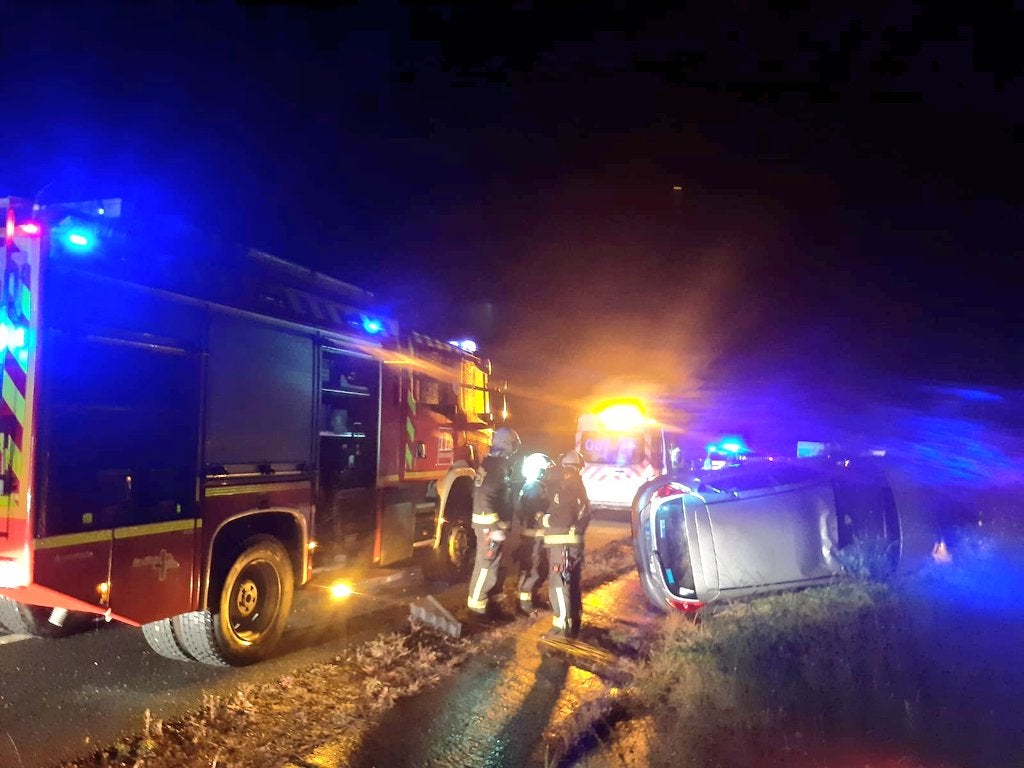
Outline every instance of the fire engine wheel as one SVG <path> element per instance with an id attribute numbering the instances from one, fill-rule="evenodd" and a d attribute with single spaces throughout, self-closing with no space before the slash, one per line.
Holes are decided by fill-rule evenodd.
<path id="1" fill-rule="evenodd" d="M 163 657 L 179 661 L 193 661 L 192 657 L 186 653 L 181 642 L 176 635 L 171 619 L 163 619 L 158 621 L 144 624 L 142 630 L 144 637 L 152 650 Z"/>
<path id="2" fill-rule="evenodd" d="M 17 602 L 5 597 L 0 597 L 0 626 L 12 633 L 33 635 L 38 637 L 53 638 L 65 637 L 85 630 L 95 617 L 91 614 L 75 611 L 68 612 L 59 626 L 49 622 L 54 609 L 47 607 L 35 606 Z"/>
<path id="3" fill-rule="evenodd" d="M 465 521 L 445 521 L 439 546 L 432 551 L 427 574 L 429 578 L 439 581 L 457 581 L 468 575 L 473 563 L 476 541 L 474 531 Z"/>
<path id="4" fill-rule="evenodd" d="M 212 611 L 200 611 L 182 614 L 171 619 L 173 634 L 185 652 L 195 660 L 208 664 L 242 666 L 262 660 L 274 649 L 285 628 L 291 608 L 294 585 L 292 567 L 288 554 L 277 540 L 269 537 L 259 537 L 249 541 L 247 547 L 237 558 L 225 576 L 221 590 Z"/>

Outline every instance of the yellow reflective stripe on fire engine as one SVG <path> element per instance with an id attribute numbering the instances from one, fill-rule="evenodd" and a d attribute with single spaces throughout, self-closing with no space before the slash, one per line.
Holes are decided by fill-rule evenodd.
<path id="1" fill-rule="evenodd" d="M 216 497 L 265 492 L 278 492 L 291 490 L 308 489 L 312 486 L 309 481 L 299 481 L 295 482 L 258 483 L 238 485 L 207 487 L 204 492 L 205 497 Z"/>
<path id="2" fill-rule="evenodd" d="M 14 475 L 20 478 L 22 465 L 22 455 L 21 451 L 12 439 L 6 438 L 3 466 L 10 468 Z"/>
<path id="3" fill-rule="evenodd" d="M 123 527 L 114 529 L 114 539 L 123 539 L 181 531 L 196 529 L 197 519 L 184 519 L 148 524 Z"/>
<path id="4" fill-rule="evenodd" d="M 28 282 L 23 282 L 24 290 L 20 291 L 21 305 L 20 310 L 25 322 L 30 323 L 32 319 L 31 303 L 32 297 L 32 285 Z"/>
<path id="5" fill-rule="evenodd" d="M 35 549 L 41 550 L 110 541 L 112 534 L 112 529 L 101 530 L 39 538 L 34 540 Z"/>
<path id="6" fill-rule="evenodd" d="M 431 470 L 427 471 L 407 472 L 403 475 L 407 479 L 430 479 L 439 478 L 444 475 L 446 470 Z"/>
<path id="7" fill-rule="evenodd" d="M 191 530 L 202 527 L 202 519 L 185 519 L 111 529 L 106 529 L 38 538 L 33 541 L 37 550 L 51 549 L 109 541 L 113 539 L 123 539 L 181 531 Z"/>
<path id="8" fill-rule="evenodd" d="M 417 412 L 417 406 L 412 387 L 412 382 L 410 379 L 410 384 L 407 394 L 407 402 L 408 412 L 406 422 L 406 430 L 408 441 L 405 447 L 405 470 L 411 470 L 414 466 L 416 457 L 413 448 L 416 440 L 415 435 L 415 425 L 412 418 Z"/>
<path id="9" fill-rule="evenodd" d="M 9 374 L 5 369 L 3 374 L 2 395 L 3 400 L 7 405 L 19 423 L 23 425 L 25 414 L 25 398 L 14 383 Z"/>
<path id="10" fill-rule="evenodd" d="M 549 534 L 544 535 L 545 544 L 558 545 L 573 545 L 581 543 L 581 537 L 577 534 Z"/>
<path id="11" fill-rule="evenodd" d="M 499 519 L 498 514 L 494 513 L 474 513 L 472 516 L 472 525 L 489 525 L 496 524 Z"/>

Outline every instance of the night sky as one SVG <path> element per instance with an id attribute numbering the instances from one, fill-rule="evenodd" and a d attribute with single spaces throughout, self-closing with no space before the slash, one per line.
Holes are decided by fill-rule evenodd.
<path id="1" fill-rule="evenodd" d="M 329 8 L 157 3 L 36 4 L 18 14 L 6 7 L 0 29 L 6 111 L 0 132 L 1 192 L 51 200 L 121 195 L 138 215 L 173 212 L 214 231 L 368 287 L 408 324 L 442 336 L 474 334 L 538 419 L 543 400 L 567 403 L 630 388 L 675 396 L 709 387 L 791 379 L 830 387 L 853 382 L 916 379 L 1018 387 L 1022 377 L 1019 282 L 1024 81 L 1019 47 L 1024 25 L 1010 2 L 925 11 L 911 3 L 855 4 L 857 11 L 823 11 L 821 3 L 702 4 L 703 10 L 625 10 L 627 3 L 487 3 L 462 5 L 366 3 Z"/>

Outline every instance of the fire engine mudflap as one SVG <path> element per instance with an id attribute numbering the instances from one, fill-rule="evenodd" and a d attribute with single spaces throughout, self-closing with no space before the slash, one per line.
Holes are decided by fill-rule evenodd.
<path id="1" fill-rule="evenodd" d="M 359 747 L 359 754 L 351 756 L 351 766 L 407 764 L 410 755 L 417 755 L 416 763 L 438 766 L 491 765 L 553 765 L 588 748 L 597 720 L 604 729 L 614 722 L 620 709 L 617 703 L 620 690 L 630 679 L 628 659 L 638 657 L 661 618 L 646 607 L 636 574 L 631 572 L 588 592 L 584 598 L 584 622 L 579 640 L 552 640 L 545 636 L 551 625 L 550 613 L 543 610 L 536 619 L 522 619 L 491 631 L 486 651 L 471 658 L 458 673 L 421 695 L 400 700 Z M 474 637 L 474 627 L 466 626 L 468 636 Z"/>

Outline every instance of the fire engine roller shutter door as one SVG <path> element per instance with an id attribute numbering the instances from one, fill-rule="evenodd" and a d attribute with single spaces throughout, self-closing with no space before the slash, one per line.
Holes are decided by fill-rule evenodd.
<path id="1" fill-rule="evenodd" d="M 283 463 L 311 465 L 314 395 L 314 347 L 312 338 L 242 318 L 215 315 L 211 323 L 207 380 L 206 439 L 205 462 L 209 465 L 226 465 Z"/>
<path id="2" fill-rule="evenodd" d="M 44 447 L 40 537 L 36 543 L 37 580 L 42 584 L 93 603 L 98 599 L 97 585 L 110 579 L 111 608 L 130 619 L 164 604 L 187 610 L 191 578 L 195 505 L 196 450 L 199 406 L 199 357 L 174 348 L 141 345 L 118 337 L 90 337 L 50 331 L 45 338 L 48 359 L 44 371 L 45 412 L 41 421 L 41 440 Z M 159 579 L 149 583 L 150 564 L 160 561 Z M 120 547 L 115 543 L 119 533 L 130 533 L 131 541 Z"/>

